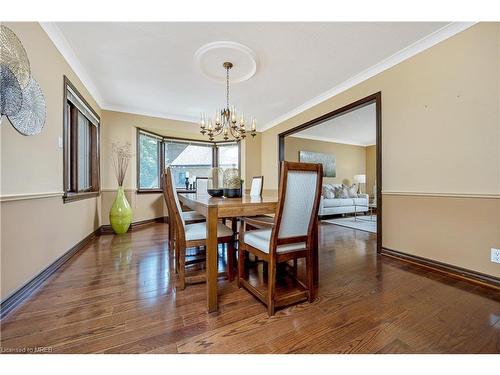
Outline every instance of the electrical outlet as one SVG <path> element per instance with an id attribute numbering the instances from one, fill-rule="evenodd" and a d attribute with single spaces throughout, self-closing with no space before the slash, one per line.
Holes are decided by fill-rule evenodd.
<path id="1" fill-rule="evenodd" d="M 492 248 L 491 249 L 491 262 L 498 263 L 500 263 L 500 249 Z"/>

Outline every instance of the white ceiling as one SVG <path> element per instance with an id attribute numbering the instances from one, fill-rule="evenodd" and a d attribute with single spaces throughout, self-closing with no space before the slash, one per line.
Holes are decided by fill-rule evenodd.
<path id="1" fill-rule="evenodd" d="M 364 146 L 374 145 L 376 142 L 376 108 L 375 104 L 371 104 L 355 110 L 343 115 L 324 122 L 320 124 L 292 135 L 294 137 L 332 142 L 341 143 Z"/>
<path id="2" fill-rule="evenodd" d="M 337 89 L 358 82 L 464 29 L 465 25 L 426 22 L 412 23 L 186 23 L 132 23 L 114 22 L 88 23 L 69 22 L 41 24 L 104 109 L 114 110 L 198 122 L 200 112 L 211 113 L 225 103 L 225 84 L 205 77 L 196 65 L 194 56 L 196 51 L 205 44 L 217 41 L 230 41 L 243 44 L 255 53 L 257 64 L 256 73 L 249 80 L 231 85 L 231 102 L 247 114 L 256 116 L 259 130 L 266 129 L 321 100 L 336 93 Z M 221 64 L 225 58 L 221 54 Z"/>

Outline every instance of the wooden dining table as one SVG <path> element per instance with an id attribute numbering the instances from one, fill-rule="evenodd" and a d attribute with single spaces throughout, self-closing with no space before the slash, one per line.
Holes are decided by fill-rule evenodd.
<path id="1" fill-rule="evenodd" d="M 194 193 L 182 193 L 178 195 L 183 205 L 198 212 L 206 218 L 207 237 L 206 246 L 206 273 L 207 295 L 207 304 L 208 312 L 215 312 L 218 308 L 218 291 L 217 287 L 218 271 L 218 257 L 217 224 L 219 219 L 224 218 L 231 218 L 269 214 L 275 213 L 278 203 L 278 195 L 251 196 L 246 194 L 239 198 L 212 197 L 208 194 Z M 315 224 L 313 246 L 314 277 L 316 284 L 318 280 L 318 269 L 317 222 Z"/>

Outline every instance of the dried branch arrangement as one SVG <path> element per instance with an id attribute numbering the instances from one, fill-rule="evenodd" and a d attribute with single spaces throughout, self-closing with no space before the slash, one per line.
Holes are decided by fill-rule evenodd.
<path id="1" fill-rule="evenodd" d="M 128 142 L 122 145 L 118 142 L 112 142 L 112 152 L 111 156 L 115 173 L 119 187 L 123 186 L 124 179 L 127 171 L 129 162 L 133 154 L 131 152 L 131 144 Z"/>

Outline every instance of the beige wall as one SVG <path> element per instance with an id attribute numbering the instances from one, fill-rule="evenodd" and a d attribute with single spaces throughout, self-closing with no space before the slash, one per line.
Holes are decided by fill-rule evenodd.
<path id="1" fill-rule="evenodd" d="M 371 146 L 366 146 L 366 181 L 365 192 L 369 194 L 372 199 L 375 195 L 373 191 L 376 180 L 376 146 L 375 145 Z"/>
<path id="2" fill-rule="evenodd" d="M 45 97 L 47 113 L 46 123 L 41 135 L 25 136 L 19 134 L 4 116 L 0 128 L 1 144 L 1 299 L 3 300 L 89 234 L 100 226 L 100 198 L 94 198 L 63 204 L 62 198 L 63 184 L 63 162 L 62 149 L 58 147 L 58 138 L 62 137 L 63 125 L 63 75 L 67 76 L 96 111 L 100 113 L 99 107 L 52 43 L 46 34 L 37 23 L 3 23 L 17 34 L 25 48 L 31 65 L 32 74 L 39 84 Z M 37 199 L 29 199 L 31 195 L 35 195 Z"/>
<path id="3" fill-rule="evenodd" d="M 389 207 L 383 214 L 383 246 L 427 257 L 451 264 L 500 277 L 500 265 L 490 263 L 490 247 L 500 247 L 500 210 L 497 202 L 492 209 L 484 211 L 482 222 L 492 222 L 481 231 L 477 231 L 477 217 L 464 210 L 465 204 L 449 198 L 439 222 L 428 219 L 433 215 L 439 215 L 434 202 L 448 198 L 440 196 L 419 206 L 413 204 L 421 199 L 416 193 L 442 194 L 446 195 L 465 194 L 470 206 L 481 205 L 481 195 L 491 195 L 496 203 L 500 197 L 500 94 L 500 27 L 498 23 L 481 23 L 457 35 L 286 121 L 264 132 L 262 136 L 262 157 L 266 156 L 266 163 L 261 163 L 266 189 L 278 189 L 277 159 L 277 134 L 379 91 L 382 93 L 382 149 L 384 202 Z M 407 194 L 391 207 L 388 195 L 393 191 Z M 408 206 L 420 210 L 410 223 L 404 220 L 409 214 Z M 460 227 L 453 225 L 450 212 L 463 221 Z M 408 231 L 415 232 L 414 236 L 409 235 Z M 415 236 L 421 236 L 417 243 Z"/>
<path id="4" fill-rule="evenodd" d="M 241 152 L 242 158 L 241 162 L 242 170 L 242 175 L 245 181 L 244 185 L 246 189 L 250 189 L 251 185 L 252 178 L 255 176 L 261 176 L 261 134 L 257 132 L 257 135 L 253 138 L 250 136 L 244 140 L 241 144 Z"/>
<path id="5" fill-rule="evenodd" d="M 365 147 L 329 142 L 293 137 L 285 137 L 285 160 L 290 161 L 298 161 L 299 157 L 299 151 L 310 151 L 330 154 L 334 154 L 336 159 L 336 178 L 324 178 L 324 183 L 352 184 L 354 175 L 361 174 L 365 174 L 366 166 L 366 154 Z"/>

